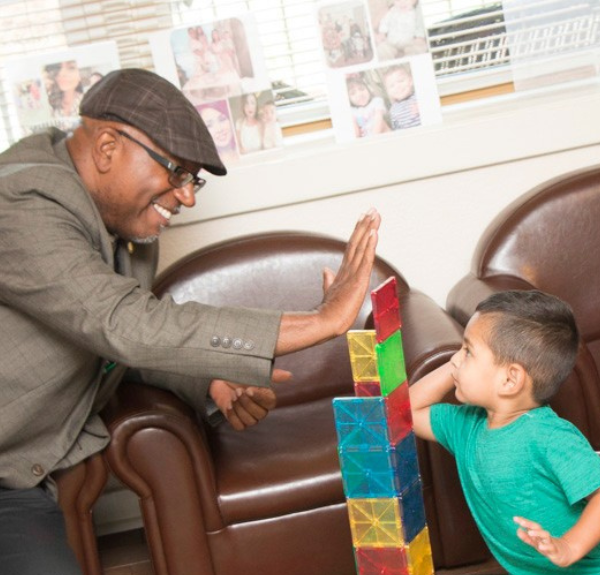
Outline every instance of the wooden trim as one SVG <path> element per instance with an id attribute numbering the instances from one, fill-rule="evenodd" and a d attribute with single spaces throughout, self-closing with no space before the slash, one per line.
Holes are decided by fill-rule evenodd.
<path id="1" fill-rule="evenodd" d="M 324 120 L 313 121 L 291 126 L 284 127 L 283 132 L 284 136 L 293 136 L 297 135 L 304 134 L 316 131 L 329 129 L 332 127 L 332 123 L 330 119 L 322 119 Z"/>
<path id="2" fill-rule="evenodd" d="M 513 93 L 515 90 L 513 81 L 502 84 L 455 94 L 453 94 L 441 97 L 441 104 L 442 106 L 465 102 L 468 101 Z"/>

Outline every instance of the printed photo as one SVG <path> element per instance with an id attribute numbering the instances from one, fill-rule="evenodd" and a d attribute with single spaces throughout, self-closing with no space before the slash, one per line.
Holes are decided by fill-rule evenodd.
<path id="1" fill-rule="evenodd" d="M 21 125 L 25 126 L 29 126 L 41 123 L 46 120 L 48 115 L 47 104 L 43 99 L 42 78 L 38 76 L 20 81 L 13 82 L 13 98 Z"/>
<path id="2" fill-rule="evenodd" d="M 332 104 L 331 108 L 333 128 L 337 139 L 341 141 L 372 137 L 380 134 L 397 132 L 441 122 L 441 110 L 431 55 L 427 54 L 392 61 L 344 74 L 342 79 L 333 75 L 329 80 Z"/>
<path id="3" fill-rule="evenodd" d="M 20 136 L 24 136 L 53 126 L 66 131 L 71 130 L 79 124 L 79 106 L 84 93 L 105 74 L 120 67 L 117 49 L 114 41 L 76 48 L 63 52 L 51 54 L 45 54 L 7 62 L 6 67 L 7 77 L 12 89 Z"/>
<path id="4" fill-rule="evenodd" d="M 180 86 L 183 92 L 194 105 L 241 94 L 243 90 L 243 79 L 254 78 L 254 72 L 245 28 L 240 19 L 234 18 L 203 25 L 197 25 L 171 32 L 170 41 Z"/>
<path id="5" fill-rule="evenodd" d="M 421 126 L 421 120 L 410 61 L 390 65 L 383 68 L 379 68 L 378 72 L 385 97 L 388 124 L 392 130 L 406 129 Z"/>
<path id="6" fill-rule="evenodd" d="M 259 92 L 251 92 L 230 99 L 230 105 L 233 115 L 239 154 L 249 154 L 282 147 L 283 143 L 283 133 L 276 114 L 276 108 L 272 91 L 267 90 Z"/>
<path id="7" fill-rule="evenodd" d="M 234 128 L 228 102 L 227 100 L 218 100 L 208 103 L 199 105 L 197 108 L 213 139 L 220 157 L 227 168 L 230 163 L 239 160 Z"/>
<path id="8" fill-rule="evenodd" d="M 373 49 L 370 28 L 367 19 L 367 13 L 364 2 L 359 0 L 353 0 L 340 3 L 324 5 L 318 9 L 318 20 L 324 57 L 327 65 L 332 68 L 339 68 L 369 62 L 373 57 Z"/>
<path id="9" fill-rule="evenodd" d="M 346 89 L 351 112 L 351 117 L 354 135 L 358 138 L 363 138 L 390 131 L 387 115 L 387 108 L 383 96 L 383 92 L 378 74 L 374 70 L 370 70 L 346 75 Z"/>
<path id="10" fill-rule="evenodd" d="M 421 8 L 421 0 L 369 0 L 370 18 L 373 29 L 373 34 L 375 41 L 375 50 L 380 61 L 402 58 L 425 53 L 428 49 L 427 36 Z"/>

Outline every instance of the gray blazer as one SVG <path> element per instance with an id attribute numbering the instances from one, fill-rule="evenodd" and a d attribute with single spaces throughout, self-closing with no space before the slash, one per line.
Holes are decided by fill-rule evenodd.
<path id="1" fill-rule="evenodd" d="M 149 291 L 156 267 L 156 246 L 136 246 L 133 256 L 107 232 L 95 205 L 71 163 L 62 131 L 54 130 L 25 138 L 0 156 L 0 358 L 0 487 L 25 488 L 38 484 L 52 471 L 72 465 L 102 448 L 108 443 L 108 433 L 97 414 L 129 366 L 143 371 L 146 382 L 173 390 L 202 411 L 209 381 L 215 377 L 255 385 L 269 385 L 274 350 L 280 323 L 280 312 L 218 308 L 195 303 L 175 304 L 170 298 L 156 299 Z M 240 349 L 215 347 L 213 337 L 237 337 L 247 344 Z"/>

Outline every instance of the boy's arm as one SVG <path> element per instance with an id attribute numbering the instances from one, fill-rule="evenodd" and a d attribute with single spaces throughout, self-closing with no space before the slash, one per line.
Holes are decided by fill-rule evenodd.
<path id="1" fill-rule="evenodd" d="M 514 517 L 515 522 L 520 526 L 516 533 L 520 539 L 531 546 L 555 564 L 561 567 L 568 567 L 586 555 L 592 549 L 600 543 L 600 490 L 596 490 L 588 499 L 588 503 L 579 519 L 574 526 L 561 537 L 554 537 L 537 523 L 521 517 Z"/>
<path id="2" fill-rule="evenodd" d="M 435 404 L 441 402 L 448 392 L 454 388 L 454 380 L 452 376 L 452 372 L 453 368 L 450 361 L 426 375 L 414 384 L 410 386 L 410 399 L 414 430 L 416 435 L 424 440 L 437 441 L 431 428 L 430 413 L 430 407 Z"/>

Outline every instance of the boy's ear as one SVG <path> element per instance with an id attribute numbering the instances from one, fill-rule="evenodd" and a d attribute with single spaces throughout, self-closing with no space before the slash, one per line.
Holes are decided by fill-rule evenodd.
<path id="1" fill-rule="evenodd" d="M 523 366 L 517 363 L 510 363 L 506 370 L 506 379 L 503 383 L 500 391 L 503 396 L 514 396 L 521 392 L 525 387 L 528 380 L 528 375 Z"/>

